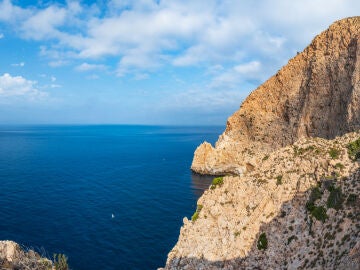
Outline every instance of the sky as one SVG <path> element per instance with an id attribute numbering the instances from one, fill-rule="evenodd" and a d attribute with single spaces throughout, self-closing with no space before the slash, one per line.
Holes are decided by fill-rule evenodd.
<path id="1" fill-rule="evenodd" d="M 317 34 L 324 30 L 334 21 L 346 17 L 360 15 L 360 0 L 260 0 L 256 1 L 234 0 L 142 0 L 134 1 L 126 0 L 92 1 L 0 0 L 0 124 L 136 124 L 159 125 L 225 125 L 227 118 L 237 109 L 248 94 L 281 68 L 287 61 L 305 48 Z"/>

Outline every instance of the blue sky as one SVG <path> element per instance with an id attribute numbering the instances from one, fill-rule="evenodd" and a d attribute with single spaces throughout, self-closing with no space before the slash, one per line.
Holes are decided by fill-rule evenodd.
<path id="1" fill-rule="evenodd" d="M 299 51 L 303 50 L 315 35 L 326 29 L 334 21 L 345 17 L 359 15 L 360 0 L 276 0 L 242 1 L 223 0 L 192 1 L 176 0 L 153 0 L 44 1 L 0 0 L 0 124 L 130 124 L 225 125 L 226 118 L 234 112 L 249 93 L 274 73 Z"/>

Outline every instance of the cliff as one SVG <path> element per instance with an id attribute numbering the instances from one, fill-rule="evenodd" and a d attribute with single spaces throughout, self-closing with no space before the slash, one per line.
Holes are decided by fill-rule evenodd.
<path id="1" fill-rule="evenodd" d="M 316 37 L 307 48 L 292 59 L 273 76 L 249 95 L 238 110 L 228 119 L 225 132 L 220 136 L 214 148 L 207 142 L 203 143 L 196 149 L 191 169 L 197 173 L 219 175 L 228 174 L 241 174 L 257 165 L 264 154 L 293 143 L 300 138 L 319 137 L 328 139 L 359 129 L 360 125 L 360 44 L 359 40 L 360 28 L 360 17 L 352 17 L 335 22 L 325 31 Z"/>
<path id="2" fill-rule="evenodd" d="M 184 224 L 181 229 L 178 242 L 169 254 L 165 270 L 184 269 L 360 269 L 360 173 L 359 164 L 355 157 L 360 158 L 360 133 L 350 133 L 332 140 L 318 138 L 302 139 L 290 146 L 285 147 L 266 155 L 257 167 L 241 176 L 228 176 L 214 180 L 214 184 L 208 189 L 198 201 L 197 209 L 191 220 L 184 218 Z M 349 151 L 355 147 L 356 153 Z"/>
<path id="3" fill-rule="evenodd" d="M 215 178 L 209 189 L 201 196 L 191 220 L 184 218 L 178 241 L 168 255 L 165 269 L 317 269 L 360 269 L 360 95 L 360 35 L 360 16 L 337 21 L 315 38 L 309 46 L 295 57 L 275 75 L 249 95 L 238 110 L 228 120 L 226 129 L 214 147 L 205 142 L 196 149 L 191 169 L 199 173 L 228 176 Z"/>

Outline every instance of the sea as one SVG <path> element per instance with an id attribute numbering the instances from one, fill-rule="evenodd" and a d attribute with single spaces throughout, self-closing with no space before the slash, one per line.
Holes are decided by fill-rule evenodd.
<path id="1" fill-rule="evenodd" d="M 225 127 L 134 126 L 130 125 L 46 125 L 28 126 L 0 126 L 0 240 L 14 240 L 27 249 L 34 249 L 44 256 L 51 257 L 56 253 L 66 254 L 71 270 L 87 270 L 156 269 L 165 265 L 167 255 L 176 243 L 184 217 L 190 218 L 196 208 L 196 201 L 209 186 L 213 178 L 194 174 L 190 170 L 194 149 L 205 140 L 214 144 Z"/>

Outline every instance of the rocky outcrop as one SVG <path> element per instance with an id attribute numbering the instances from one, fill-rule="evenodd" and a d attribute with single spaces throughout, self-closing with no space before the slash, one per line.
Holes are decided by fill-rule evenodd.
<path id="1" fill-rule="evenodd" d="M 359 163 L 354 157 L 360 157 L 360 133 L 349 133 L 331 140 L 316 138 L 302 138 L 293 145 L 284 147 L 264 156 L 256 167 L 240 176 L 228 176 L 217 179 L 198 201 L 196 213 L 191 220 L 184 218 L 184 224 L 181 229 L 178 242 L 169 254 L 165 269 L 322 269 L 360 269 L 360 174 Z M 349 147 L 350 142 L 355 148 Z"/>
<path id="2" fill-rule="evenodd" d="M 220 136 L 214 148 L 206 141 L 196 149 L 191 169 L 197 173 L 218 175 L 227 174 L 241 174 L 259 164 L 261 157 L 281 147 L 292 144 L 300 138 L 317 137 L 329 139 L 356 130 L 360 128 L 360 17 L 352 17 L 335 22 L 325 31 L 316 37 L 307 48 L 292 59 L 272 77 L 250 94 L 242 104 L 239 110 L 228 119 L 225 132 Z"/>
<path id="3" fill-rule="evenodd" d="M 55 268 L 52 261 L 46 258 L 42 257 L 36 252 L 30 249 L 31 250 L 26 251 L 23 249 L 16 243 L 12 241 L 0 241 L 0 269 L 13 270 L 55 270 Z"/>

